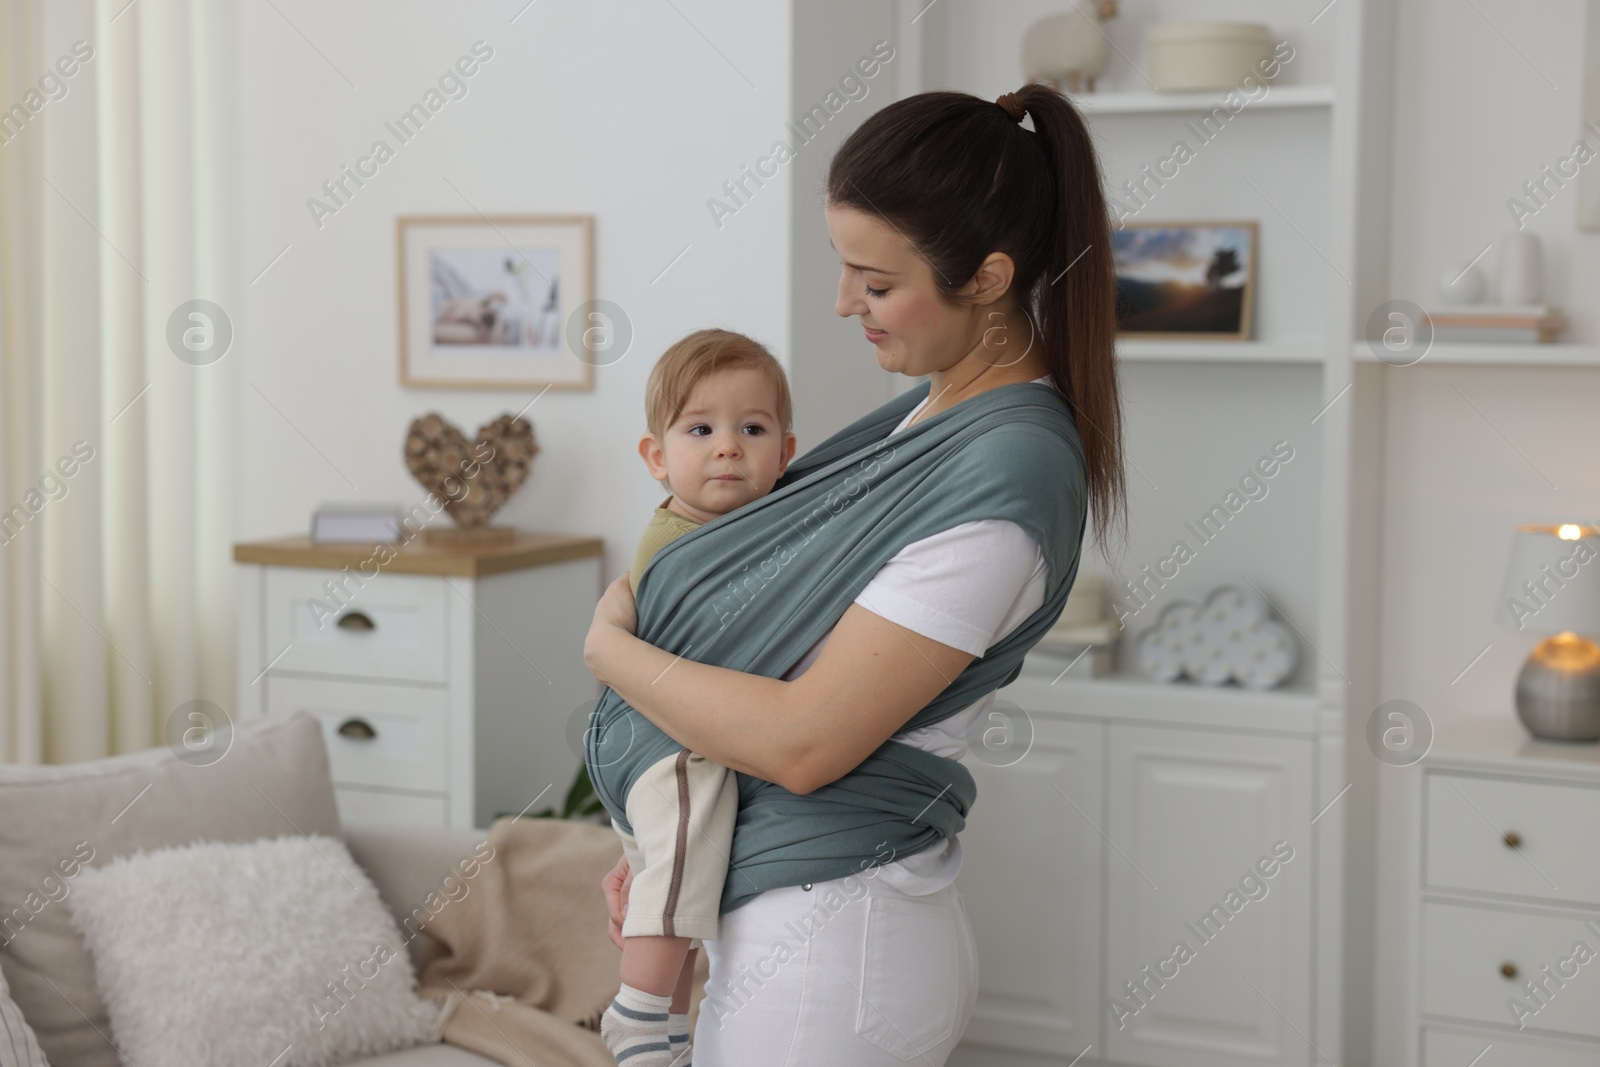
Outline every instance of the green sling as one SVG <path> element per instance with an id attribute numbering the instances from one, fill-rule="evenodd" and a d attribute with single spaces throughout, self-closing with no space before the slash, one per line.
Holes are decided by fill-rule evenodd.
<path id="1" fill-rule="evenodd" d="M 927 382 L 909 389 L 795 459 L 771 493 L 670 542 L 636 579 L 637 637 L 689 660 L 780 678 L 833 626 L 882 565 L 907 545 L 971 520 L 1008 518 L 1038 542 L 1050 569 L 1044 604 L 969 666 L 902 729 L 937 723 L 1018 677 L 1024 655 L 1060 616 L 1077 571 L 1087 512 L 1083 454 L 1074 419 L 1059 392 L 1044 383 L 1022 382 L 991 389 L 891 436 L 893 427 L 929 393 Z M 889 740 L 845 777 L 803 796 L 739 773 L 740 805 L 721 910 L 728 913 L 767 889 L 830 880 L 915 854 L 960 831 L 976 795 L 975 783 L 962 763 Z M 639 772 L 680 747 L 607 686 L 597 702 L 586 736 L 586 761 L 597 792 L 612 817 L 628 829 L 623 803 Z"/>

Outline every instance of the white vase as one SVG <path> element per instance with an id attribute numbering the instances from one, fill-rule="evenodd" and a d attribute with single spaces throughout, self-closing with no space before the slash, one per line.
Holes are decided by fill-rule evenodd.
<path id="1" fill-rule="evenodd" d="M 1514 305 L 1538 304 L 1542 297 L 1542 255 L 1538 236 L 1532 233 L 1512 231 L 1501 240 L 1497 264 L 1496 296 L 1499 303 Z"/>
<path id="2" fill-rule="evenodd" d="M 1478 303 L 1483 300 L 1487 290 L 1487 278 L 1485 273 L 1475 263 L 1464 270 L 1449 268 L 1439 275 L 1436 284 L 1436 289 L 1441 300 L 1447 304 L 1458 305 Z"/>

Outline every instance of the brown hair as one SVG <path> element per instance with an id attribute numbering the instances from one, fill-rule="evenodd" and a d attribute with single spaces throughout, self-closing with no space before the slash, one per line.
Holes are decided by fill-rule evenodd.
<path id="1" fill-rule="evenodd" d="M 776 389 L 778 431 L 782 433 L 792 429 L 792 400 L 786 376 L 780 364 L 766 347 L 745 335 L 722 329 L 703 329 L 689 334 L 669 347 L 653 367 L 647 383 L 646 410 L 648 431 L 659 436 L 676 421 L 696 385 L 713 374 L 733 369 L 750 368 L 763 372 Z"/>
<path id="2" fill-rule="evenodd" d="M 1064 96 L 1042 84 L 1032 82 L 1013 94 L 1033 120 L 1031 131 L 995 102 L 957 91 L 927 91 L 884 106 L 847 137 L 831 160 L 826 186 L 827 202 L 880 217 L 900 231 L 932 268 L 939 291 L 953 304 L 989 253 L 1004 252 L 1014 261 L 1013 287 L 1021 309 L 1036 326 L 1051 377 L 1077 423 L 1084 452 L 1086 481 L 1096 537 L 1104 551 L 1113 516 L 1118 516 L 1126 539 L 1127 509 L 1121 405 L 1115 355 L 1116 295 L 1110 224 L 1097 155 L 1083 117 Z"/>

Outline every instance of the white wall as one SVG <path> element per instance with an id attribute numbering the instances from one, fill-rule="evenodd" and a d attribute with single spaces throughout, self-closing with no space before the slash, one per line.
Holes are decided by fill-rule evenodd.
<path id="1" fill-rule="evenodd" d="M 397 380 L 395 217 L 400 214 L 594 214 L 597 296 L 624 306 L 636 331 L 632 349 L 619 363 L 597 369 L 594 392 L 548 392 L 527 411 L 541 447 L 531 478 L 498 519 L 523 528 L 604 536 L 608 578 L 628 568 L 638 532 L 663 494 L 636 455 L 646 376 L 662 349 L 689 330 L 716 325 L 749 332 L 788 362 L 788 174 L 778 175 L 718 230 L 705 202 L 768 150 L 789 116 L 789 5 L 679 0 L 672 4 L 551 4 L 509 0 L 488 4 L 279 1 L 238 5 L 238 169 L 243 306 L 235 310 L 239 427 L 240 539 L 302 532 L 319 501 L 386 500 L 412 505 L 426 496 L 401 463 L 401 441 L 413 416 L 437 409 L 469 433 L 499 413 L 519 411 L 534 396 L 526 393 L 402 389 Z M 409 107 L 479 38 L 495 49 L 460 99 L 448 102 L 413 140 L 402 146 L 382 125 Z M 315 226 L 305 202 L 381 137 L 397 147 L 395 156 L 335 215 Z M 287 244 L 290 250 L 252 283 Z"/>
<path id="2" fill-rule="evenodd" d="M 905 1 L 862 3 L 858 0 L 806 0 L 793 8 L 793 113 L 799 117 L 844 89 L 852 94 L 791 163 L 791 343 L 797 355 L 791 375 L 799 453 L 803 453 L 838 428 L 912 387 L 919 379 L 883 371 L 872 346 L 864 340 L 858 318 L 842 318 L 835 312 L 841 267 L 827 231 L 823 206 L 829 162 L 844 139 L 872 114 L 894 100 L 916 91 L 917 57 L 908 21 L 915 13 Z M 874 59 L 874 47 L 881 41 L 890 46 L 878 53 L 891 57 L 881 64 Z M 859 77 L 858 69 L 874 70 L 871 78 Z"/>

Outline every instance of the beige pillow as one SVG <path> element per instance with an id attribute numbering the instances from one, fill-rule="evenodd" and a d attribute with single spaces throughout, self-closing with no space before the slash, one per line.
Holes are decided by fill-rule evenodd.
<path id="1" fill-rule="evenodd" d="M 290 834 L 248 843 L 201 843 L 158 849 L 86 868 L 65 904 L 94 957 L 96 986 L 109 1011 L 112 1038 L 130 1064 L 166 1067 L 215 1067 L 226 1064 L 284 1067 L 331 1067 L 346 1061 L 438 1041 L 440 1004 L 417 996 L 415 974 L 400 933 L 367 875 L 358 867 L 343 842 L 330 836 Z"/>
<path id="2" fill-rule="evenodd" d="M 102 864 L 137 851 L 208 840 L 244 842 L 287 833 L 342 837 L 320 724 L 302 711 L 291 716 L 252 720 L 235 725 L 225 754 L 213 762 L 184 761 L 166 747 L 65 765 L 0 765 L 0 909 L 0 963 L 15 999 L 52 1063 L 77 1067 L 119 1067 L 106 1010 L 97 993 L 91 956 L 71 924 L 65 903 L 82 864 Z"/>

